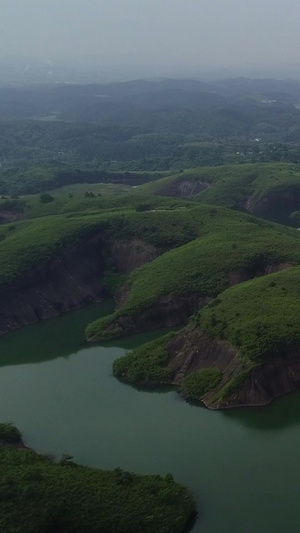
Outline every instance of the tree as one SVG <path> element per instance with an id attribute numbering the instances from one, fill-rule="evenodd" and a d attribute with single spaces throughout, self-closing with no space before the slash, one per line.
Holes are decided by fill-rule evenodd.
<path id="1" fill-rule="evenodd" d="M 54 197 L 47 193 L 43 193 L 40 197 L 41 204 L 42 203 L 49 203 L 54 201 Z"/>

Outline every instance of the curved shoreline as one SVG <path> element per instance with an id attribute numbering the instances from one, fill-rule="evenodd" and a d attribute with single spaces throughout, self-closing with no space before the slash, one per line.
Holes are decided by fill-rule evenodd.
<path id="1" fill-rule="evenodd" d="M 7 488 L 6 497 L 0 500 L 1 524 L 7 533 L 13 533 L 22 516 L 23 527 L 35 525 L 35 530 L 54 532 L 62 530 L 70 533 L 79 527 L 87 531 L 114 531 L 117 524 L 119 533 L 128 533 L 133 530 L 162 531 L 166 533 L 186 533 L 191 531 L 197 517 L 194 498 L 186 487 L 175 482 L 171 474 L 164 476 L 134 474 L 118 468 L 112 471 L 81 466 L 73 462 L 71 456 L 65 454 L 58 463 L 30 449 L 24 444 L 20 432 L 10 424 L 0 424 L 0 463 L 4 477 L 3 486 Z M 27 502 L 29 492 L 31 496 L 31 506 Z M 114 513 L 109 513 L 113 501 Z M 44 512 L 45 504 L 47 508 L 46 516 Z"/>

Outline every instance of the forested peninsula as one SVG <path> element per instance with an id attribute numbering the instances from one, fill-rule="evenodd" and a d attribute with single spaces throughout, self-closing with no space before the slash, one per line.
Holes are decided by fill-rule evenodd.
<path id="1" fill-rule="evenodd" d="M 98 470 L 77 465 L 67 453 L 56 463 L 24 446 L 19 430 L 10 424 L 2 424 L 0 426 L 0 453 L 1 475 L 0 528 L 7 533 L 41 532 L 54 533 L 61 531 L 73 533 L 84 531 L 128 532 L 133 530 L 139 532 L 150 532 L 156 530 L 168 533 L 172 531 L 182 533 L 195 517 L 194 501 L 187 489 L 175 483 L 171 474 L 164 477 L 135 475 L 117 468 L 113 471 Z"/>

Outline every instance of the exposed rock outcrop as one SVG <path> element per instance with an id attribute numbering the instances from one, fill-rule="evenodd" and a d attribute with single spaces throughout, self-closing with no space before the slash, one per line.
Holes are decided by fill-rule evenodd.
<path id="1" fill-rule="evenodd" d="M 118 273 L 127 274 L 138 268 L 144 264 L 157 258 L 160 254 L 159 250 L 153 246 L 140 239 L 133 239 L 129 241 L 114 240 L 110 247 L 110 253 Z"/>
<path id="2" fill-rule="evenodd" d="M 268 405 L 276 398 L 282 395 L 293 391 L 299 389 L 300 385 L 300 351 L 289 355 L 283 359 L 275 359 L 261 366 L 255 368 L 250 372 L 248 377 L 242 385 L 239 391 L 229 399 L 216 406 L 219 408 L 228 408 L 246 406 L 261 406 Z M 209 407 L 215 407 L 210 402 L 210 394 L 203 401 Z"/>
<path id="3" fill-rule="evenodd" d="M 33 270 L 12 285 L 0 290 L 0 335 L 26 325 L 45 319 L 52 318 L 70 310 L 84 306 L 90 303 L 106 299 L 109 295 L 103 283 L 103 275 L 106 268 L 107 255 L 111 258 L 119 273 L 128 273 L 144 263 L 153 260 L 159 253 L 154 247 L 140 240 L 135 239 L 124 242 L 118 240 L 107 242 L 102 233 L 95 235 L 87 241 L 67 250 L 55 259 Z"/>
<path id="4" fill-rule="evenodd" d="M 167 349 L 170 356 L 169 368 L 171 369 L 173 377 L 171 381 L 175 384 L 181 384 L 182 380 L 188 375 L 193 372 L 214 366 L 223 371 L 225 371 L 236 355 L 236 350 L 224 341 L 211 340 L 204 334 L 200 328 L 191 329 L 187 327 L 168 344 Z"/>
<path id="5" fill-rule="evenodd" d="M 258 264 L 253 266 L 255 267 L 251 270 L 239 271 L 234 271 L 229 273 L 229 287 L 236 285 L 254 278 L 271 274 L 284 270 L 293 266 L 291 263 L 286 262 L 271 264 L 264 266 L 259 264 L 259 259 Z"/>
<path id="6" fill-rule="evenodd" d="M 191 315 L 198 309 L 209 303 L 212 299 L 198 294 L 187 295 L 174 297 L 169 295 L 163 296 L 149 308 L 142 311 L 137 315 L 124 314 L 116 319 L 109 325 L 105 329 L 104 338 L 113 338 L 116 332 L 119 337 L 163 328 L 183 326 L 187 323 Z M 99 339 L 91 337 L 87 339 L 92 342 Z"/>
<path id="7" fill-rule="evenodd" d="M 104 265 L 102 253 L 103 245 L 101 237 L 95 236 L 87 242 L 78 245 L 72 249 L 65 252 L 55 259 L 32 271 L 26 275 L 11 287 L 1 290 L 0 295 L 0 333 L 2 334 L 17 328 L 40 320 L 54 317 L 72 309 L 106 298 L 106 291 L 101 281 Z"/>
<path id="8" fill-rule="evenodd" d="M 262 217 L 271 220 L 283 223 L 288 223 L 288 218 L 291 213 L 300 209 L 300 187 L 298 186 L 268 192 L 262 199 L 255 194 L 249 197 L 244 207 L 247 211 L 254 215 Z"/>
<path id="9" fill-rule="evenodd" d="M 130 286 L 126 284 L 116 294 L 117 307 L 120 312 L 120 316 L 115 317 L 112 322 L 106 325 L 104 331 L 100 330 L 99 334 L 88 336 L 88 341 L 94 342 L 96 341 L 144 332 L 161 328 L 183 326 L 187 324 L 190 317 L 197 311 L 209 303 L 213 299 L 200 293 L 188 294 L 180 296 L 166 295 L 161 297 L 152 305 L 139 312 L 135 311 L 130 311 L 126 312 L 126 302 L 130 294 Z M 258 276 L 261 276 L 277 272 L 293 266 L 288 263 L 282 263 L 272 264 L 265 266 L 260 265 L 259 260 L 252 270 L 244 271 L 234 271 L 229 273 L 228 278 L 228 288 Z M 117 250 L 122 249 L 118 243 Z M 149 249 L 149 257 L 151 257 L 151 249 Z M 146 252 L 143 259 L 147 258 Z M 126 261 L 124 267 L 126 270 Z"/>
<path id="10" fill-rule="evenodd" d="M 202 401 L 209 409 L 223 409 L 236 407 L 268 405 L 277 397 L 300 388 L 300 349 L 291 353 L 283 358 L 277 358 L 249 369 L 248 374 L 234 393 L 225 398 L 221 395 L 225 386 L 234 378 L 242 373 L 245 368 L 245 364 L 239 356 L 238 349 L 232 346 L 226 341 L 210 338 L 202 332 L 200 328 L 191 329 L 187 328 L 168 343 L 167 348 L 170 358 L 168 366 L 172 372 L 172 384 L 181 385 L 184 378 L 195 371 L 213 367 L 220 369 L 223 373 L 223 379 L 216 389 L 205 394 Z"/>
<path id="11" fill-rule="evenodd" d="M 201 181 L 191 180 L 185 178 L 181 180 L 174 182 L 164 190 L 160 191 L 159 194 L 163 196 L 178 197 L 185 199 L 190 199 L 197 195 L 198 193 L 202 192 L 208 188 L 209 184 L 205 182 Z"/>
<path id="12" fill-rule="evenodd" d="M 5 224 L 6 224 L 24 219 L 24 215 L 23 211 L 6 210 L 2 210 L 1 212 L 0 210 L 0 225 Z"/>

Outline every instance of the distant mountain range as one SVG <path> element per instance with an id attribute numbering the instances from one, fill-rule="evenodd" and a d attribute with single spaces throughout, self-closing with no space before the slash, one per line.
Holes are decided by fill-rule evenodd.
<path id="1" fill-rule="evenodd" d="M 262 80 L 283 79 L 300 79 L 300 65 L 280 65 L 276 67 L 254 68 L 246 65 L 242 68 L 230 69 L 226 67 L 205 69 L 203 67 L 180 65 L 156 65 L 148 66 L 144 65 L 114 64 L 93 64 L 89 62 L 67 63 L 57 60 L 41 60 L 30 57 L 0 56 L 0 86 L 18 86 L 51 83 L 82 84 L 105 83 L 127 81 L 136 79 L 155 80 L 169 78 L 182 79 L 209 80 L 208 85 L 210 85 L 210 81 L 221 80 L 229 80 L 229 87 L 232 80 L 239 79 L 242 85 L 247 78 Z"/>

